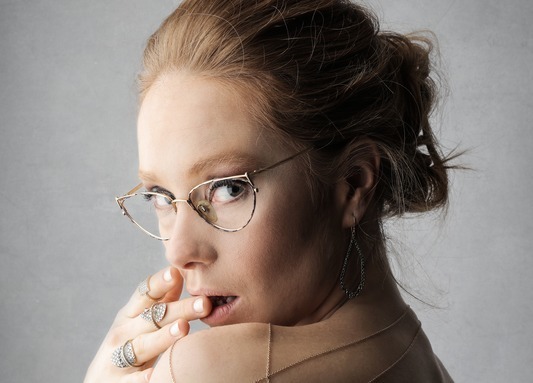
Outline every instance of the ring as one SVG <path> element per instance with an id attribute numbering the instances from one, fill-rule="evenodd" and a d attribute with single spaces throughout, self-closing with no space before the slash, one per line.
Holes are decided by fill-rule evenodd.
<path id="1" fill-rule="evenodd" d="M 161 327 L 159 324 L 164 317 L 166 313 L 167 306 L 166 303 L 155 303 L 149 308 L 145 308 L 143 312 L 140 315 L 140 317 L 149 322 L 152 322 L 159 330 Z"/>
<path id="2" fill-rule="evenodd" d="M 131 367 L 139 367 L 143 365 L 136 365 L 137 358 L 133 349 L 132 340 L 130 339 L 123 345 L 114 350 L 112 354 L 111 361 L 115 366 L 120 368 Z"/>
<path id="3" fill-rule="evenodd" d="M 150 299 L 154 301 L 156 301 L 158 300 L 149 295 L 150 289 L 150 281 L 151 275 L 146 278 L 146 279 L 139 283 L 138 288 L 137 286 L 138 291 L 141 296 L 146 296 Z"/>

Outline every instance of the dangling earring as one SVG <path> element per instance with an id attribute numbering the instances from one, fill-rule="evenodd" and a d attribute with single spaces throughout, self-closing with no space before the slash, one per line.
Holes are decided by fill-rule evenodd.
<path id="1" fill-rule="evenodd" d="M 355 230 L 355 223 L 351 229 L 351 237 L 349 245 L 343 264 L 340 276 L 340 285 L 345 294 L 350 299 L 357 297 L 361 292 L 364 286 L 365 282 L 365 259 L 358 244 L 356 240 Z M 348 264 L 349 259 L 351 255 L 353 246 L 355 248 L 359 257 L 360 263 L 360 280 L 359 284 L 355 290 L 350 290 L 346 287 L 345 280 L 345 276 Z"/>

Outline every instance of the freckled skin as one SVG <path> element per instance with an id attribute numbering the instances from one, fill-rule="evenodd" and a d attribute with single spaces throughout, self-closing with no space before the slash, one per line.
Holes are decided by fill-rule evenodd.
<path id="1" fill-rule="evenodd" d="M 330 205 L 327 225 L 318 224 L 304 176 L 305 169 L 294 160 L 252 179 L 259 190 L 256 211 L 250 224 L 241 231 L 230 233 L 217 230 L 205 222 L 191 209 L 183 204 L 179 208 L 169 241 L 164 242 L 166 258 L 182 274 L 189 292 L 200 295 L 232 295 L 238 298 L 219 319 L 203 319 L 215 329 L 192 334 L 177 342 L 173 349 L 171 368 L 169 351 L 163 354 L 154 371 L 151 382 L 171 382 L 170 369 L 179 382 L 255 381 L 264 377 L 269 328 L 266 323 L 272 323 L 273 351 L 269 363 L 272 372 L 303 359 L 309 355 L 359 339 L 386 328 L 406 312 L 405 319 L 388 332 L 367 342 L 343 350 L 275 377 L 280 382 L 305 381 L 367 382 L 390 368 L 394 382 L 452 382 L 435 355 L 413 312 L 407 310 L 387 266 L 368 260 L 365 287 L 361 296 L 348 301 L 338 284 L 339 273 L 347 246 L 346 234 L 355 219 L 360 219 L 367 209 L 363 197 L 368 194 L 374 183 L 361 184 L 352 192 L 343 184 L 336 185 Z M 295 154 L 282 148 L 274 138 L 254 125 L 246 107 L 254 98 L 216 82 L 182 73 L 171 73 L 161 77 L 148 92 L 141 106 L 138 125 L 140 170 L 152 176 L 144 181 L 146 188 L 158 186 L 166 189 L 177 198 L 185 198 L 191 187 L 210 178 L 229 176 L 267 166 Z M 219 155 L 225 159 L 228 154 L 248 160 L 238 164 L 227 164 L 215 161 L 195 172 L 191 171 L 199 161 Z M 400 357 L 408 348 L 410 353 L 404 360 Z"/>
<path id="2" fill-rule="evenodd" d="M 325 316 L 345 298 L 336 286 L 340 262 L 330 261 L 338 258 L 339 248 L 331 246 L 329 251 L 337 253 L 336 257 L 323 253 L 319 239 L 332 238 L 331 243 L 344 246 L 344 240 L 340 206 L 332 208 L 332 214 L 337 216 L 337 226 L 330 224 L 329 233 L 317 233 L 318 227 L 304 175 L 297 162 L 293 160 L 279 167 L 257 175 L 252 180 L 259 189 L 255 214 L 249 225 L 239 232 L 229 233 L 215 229 L 200 219 L 194 211 L 184 205 L 180 206 L 170 240 L 164 243 L 167 260 L 182 273 L 188 290 L 193 292 L 206 290 L 238 296 L 238 303 L 222 324 L 249 322 L 270 322 L 282 325 L 314 322 Z M 274 138 L 253 124 L 246 107 L 249 97 L 213 81 L 181 73 L 163 75 L 149 91 L 141 106 L 138 122 L 139 152 L 140 169 L 155 176 L 159 186 L 169 190 L 178 198 L 185 198 L 191 187 L 213 176 L 229 176 L 234 175 L 221 164 L 205 168 L 199 173 L 189 172 L 195 163 L 218 153 L 229 153 L 253 159 L 250 164 L 242 164 L 243 171 L 250 171 L 262 166 L 270 165 L 293 154 L 280 146 Z M 147 181 L 145 186 L 152 187 L 155 182 Z"/>

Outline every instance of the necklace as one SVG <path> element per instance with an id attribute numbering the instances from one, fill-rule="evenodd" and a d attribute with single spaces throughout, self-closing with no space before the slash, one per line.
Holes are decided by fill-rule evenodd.
<path id="1" fill-rule="evenodd" d="M 253 383 L 259 383 L 263 381 L 270 382 L 270 378 L 283 372 L 291 368 L 293 368 L 311 360 L 357 345 L 388 331 L 397 325 L 408 313 L 409 306 L 408 305 L 402 315 L 393 322 L 385 327 L 367 336 L 322 351 L 308 356 L 281 368 L 273 372 L 270 371 L 272 333 L 271 324 L 268 327 L 268 347 L 267 354 L 266 373 L 265 377 L 257 380 Z M 412 348 L 421 330 L 421 323 L 419 322 L 416 333 L 415 334 L 409 345 L 399 358 L 375 377 L 368 382 L 370 383 L 374 382 L 379 378 L 385 374 L 402 360 Z M 170 347 L 169 358 L 169 370 L 172 383 L 176 383 L 173 372 L 172 366 L 173 352 L 176 342 Z"/>
<path id="2" fill-rule="evenodd" d="M 176 340 L 172 345 L 170 349 L 169 356 L 169 367 L 171 379 L 172 383 L 176 383 L 176 380 L 175 382 L 172 366 L 172 357 L 175 344 L 179 341 Z"/>
<path id="3" fill-rule="evenodd" d="M 399 318 L 397 318 L 394 322 L 383 328 L 367 336 L 322 351 L 311 355 L 292 363 L 273 372 L 270 372 L 271 337 L 271 326 L 269 323 L 269 334 L 267 360 L 267 373 L 265 377 L 257 380 L 253 383 L 259 383 L 263 381 L 270 382 L 270 378 L 283 372 L 291 368 L 293 368 L 311 360 L 339 351 L 364 342 L 381 334 L 389 330 L 399 323 L 407 314 L 409 307 L 408 305 L 406 309 Z M 373 383 L 377 379 L 382 376 L 402 360 L 412 347 L 420 332 L 421 325 L 420 322 L 414 337 L 408 347 L 396 361 L 381 372 L 368 383 Z"/>

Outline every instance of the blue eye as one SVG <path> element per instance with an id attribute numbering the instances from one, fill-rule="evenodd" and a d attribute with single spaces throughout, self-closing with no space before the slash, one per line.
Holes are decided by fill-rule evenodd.
<path id="1" fill-rule="evenodd" d="M 172 197 L 168 195 L 166 190 L 158 188 L 153 188 L 148 192 L 143 193 L 143 198 L 146 202 L 150 202 L 158 209 L 163 209 L 167 208 L 172 205 Z"/>
<path id="2" fill-rule="evenodd" d="M 210 185 L 209 192 L 209 200 L 211 204 L 223 204 L 235 201 L 236 200 L 245 197 L 248 191 L 249 185 L 248 183 L 242 180 L 236 179 L 224 179 L 215 181 Z"/>
<path id="3" fill-rule="evenodd" d="M 172 205 L 170 198 L 166 196 L 160 195 L 154 195 L 154 204 L 156 207 L 163 208 Z"/>

